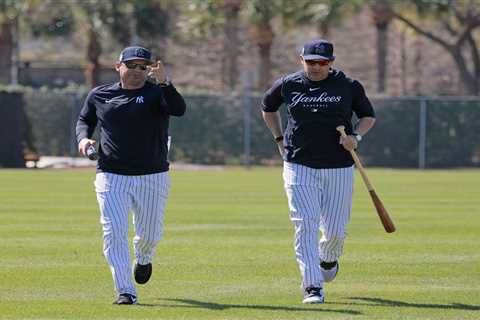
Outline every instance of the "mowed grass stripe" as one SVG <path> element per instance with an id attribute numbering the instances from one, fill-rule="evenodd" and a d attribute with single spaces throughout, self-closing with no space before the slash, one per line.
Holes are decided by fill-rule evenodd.
<path id="1" fill-rule="evenodd" d="M 102 254 L 102 237 L 98 210 L 93 189 L 94 170 L 0 170 L 0 257 L 0 319 L 344 319 L 479 319 L 480 257 L 478 247 L 478 232 L 480 225 L 479 170 L 399 170 L 367 168 L 369 177 L 396 224 L 399 231 L 393 234 L 385 234 L 360 177 L 357 172 L 352 216 L 339 276 L 334 282 L 325 286 L 326 304 L 319 306 L 305 306 L 301 304 L 300 280 L 293 250 L 293 228 L 288 217 L 288 208 L 282 187 L 281 168 L 226 168 L 222 170 L 172 171 L 172 188 L 165 218 L 165 234 L 159 245 L 152 279 L 147 285 L 139 287 L 140 305 L 124 308 L 110 305 L 114 298 L 110 272 Z"/>

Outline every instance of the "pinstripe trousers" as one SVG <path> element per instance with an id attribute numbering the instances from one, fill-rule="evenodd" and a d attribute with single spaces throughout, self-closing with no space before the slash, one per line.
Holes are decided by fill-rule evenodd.
<path id="1" fill-rule="evenodd" d="M 353 192 L 354 172 L 353 167 L 328 169 L 315 169 L 295 163 L 284 162 L 283 178 L 290 211 L 290 218 L 294 225 L 295 231 L 294 246 L 297 260 L 302 277 L 302 288 L 312 287 L 323 287 L 323 277 L 319 267 L 320 260 L 329 262 L 337 260 L 342 255 L 344 240 L 346 233 L 346 226 L 349 222 Z M 323 233 L 319 241 L 319 231 Z"/>
<path id="2" fill-rule="evenodd" d="M 133 214 L 134 234 L 133 243 L 134 255 L 137 262 L 141 264 L 147 264 L 151 262 L 155 253 L 156 246 L 163 233 L 163 218 L 170 185 L 169 172 L 163 172 L 154 174 L 135 176 L 128 176 L 109 173 L 97 173 L 95 183 L 94 183 L 101 215 L 100 221 L 103 229 L 103 251 L 111 271 L 117 294 L 126 293 L 136 295 L 136 290 L 132 277 L 132 266 L 128 241 L 128 221 L 129 211 L 132 210 Z"/>

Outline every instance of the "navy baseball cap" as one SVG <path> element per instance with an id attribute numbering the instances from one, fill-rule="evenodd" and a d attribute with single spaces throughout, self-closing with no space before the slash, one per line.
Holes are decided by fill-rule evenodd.
<path id="1" fill-rule="evenodd" d="M 304 60 L 328 60 L 332 61 L 336 58 L 333 54 L 333 45 L 332 43 L 322 39 L 318 39 L 305 43 L 302 50 L 301 55 Z"/>
<path id="2" fill-rule="evenodd" d="M 145 60 L 149 62 L 150 63 L 152 63 L 151 58 L 151 52 L 147 49 L 143 47 L 137 46 L 130 46 L 132 47 L 127 47 L 124 49 L 122 51 L 119 58 L 119 62 L 123 62 L 131 60 Z"/>

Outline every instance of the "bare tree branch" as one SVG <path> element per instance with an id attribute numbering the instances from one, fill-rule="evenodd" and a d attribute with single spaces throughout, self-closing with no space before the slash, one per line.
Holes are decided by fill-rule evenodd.
<path id="1" fill-rule="evenodd" d="M 456 37 L 457 35 L 458 37 L 458 31 L 454 29 L 450 23 L 449 23 L 447 19 L 442 19 L 441 23 L 446 31 L 451 35 Z"/>
<path id="2" fill-rule="evenodd" d="M 393 11 L 393 16 L 397 19 L 401 21 L 418 33 L 439 44 L 448 50 L 448 51 L 453 52 L 455 46 L 454 45 L 447 42 L 434 34 L 423 29 L 419 26 L 395 11 Z"/>
<path id="3" fill-rule="evenodd" d="M 443 6 L 436 7 L 437 11 L 433 11 L 428 15 L 435 19 L 444 33 L 447 32 L 453 39 L 441 36 L 441 30 L 438 36 L 432 32 L 437 29 L 428 30 L 420 26 L 418 20 L 410 20 L 398 12 L 394 12 L 394 17 L 421 35 L 443 47 L 447 51 L 454 61 L 457 66 L 459 73 L 465 88 L 470 94 L 479 94 L 480 88 L 480 54 L 477 42 L 473 34 L 473 30 L 480 28 L 480 13 L 477 7 L 470 1 L 467 6 L 452 0 Z"/>
<path id="4" fill-rule="evenodd" d="M 460 49 L 461 48 L 456 47 L 451 54 L 452 54 L 454 59 L 456 59 L 456 63 L 459 68 L 460 74 L 461 76 L 464 80 L 464 84 L 465 84 L 473 89 L 479 90 L 476 87 L 476 78 L 468 69 L 465 58 L 462 53 Z"/>
<path id="5" fill-rule="evenodd" d="M 469 43 L 472 58 L 474 67 L 474 71 L 476 74 L 480 74 L 480 54 L 478 50 L 478 46 L 473 37 L 472 34 L 469 34 L 467 40 L 468 45 Z"/>
<path id="6" fill-rule="evenodd" d="M 466 26 L 464 31 L 461 34 L 456 42 L 457 47 L 458 46 L 461 46 L 463 42 L 467 40 L 468 36 L 471 35 L 472 30 L 480 26 L 480 19 L 478 18 L 477 18 L 471 22 Z"/>

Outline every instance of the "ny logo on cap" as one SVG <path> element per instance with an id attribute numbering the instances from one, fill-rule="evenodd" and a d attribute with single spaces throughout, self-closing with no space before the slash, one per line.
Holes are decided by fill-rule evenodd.
<path id="1" fill-rule="evenodd" d="M 322 54 L 325 53 L 325 46 L 322 44 L 316 46 L 315 45 L 314 52 L 318 54 Z"/>
<path id="2" fill-rule="evenodd" d="M 135 55 L 138 57 L 142 57 L 147 58 L 147 52 L 141 48 L 137 48 L 135 52 Z"/>

